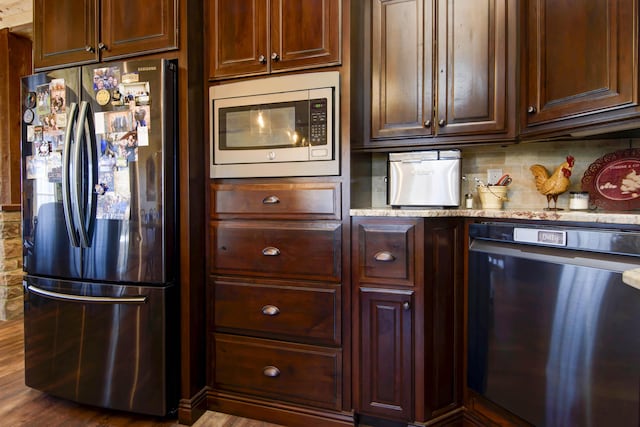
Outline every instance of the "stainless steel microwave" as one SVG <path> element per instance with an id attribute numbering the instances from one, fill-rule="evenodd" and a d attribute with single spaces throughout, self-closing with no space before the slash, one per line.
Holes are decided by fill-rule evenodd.
<path id="1" fill-rule="evenodd" d="M 216 178 L 339 175 L 340 166 L 339 133 L 339 72 L 333 71 L 271 77 L 212 86 L 209 91 L 211 158 L 210 177 Z"/>

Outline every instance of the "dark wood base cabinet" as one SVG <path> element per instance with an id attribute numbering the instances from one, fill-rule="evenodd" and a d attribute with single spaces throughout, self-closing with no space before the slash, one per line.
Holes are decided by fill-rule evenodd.
<path id="1" fill-rule="evenodd" d="M 363 418 L 373 417 L 405 423 L 437 425 L 462 425 L 463 301 L 463 221 L 456 219 L 353 217 L 352 222 L 352 256 L 354 363 L 353 372 L 354 404 L 356 413 Z"/>
<path id="2" fill-rule="evenodd" d="M 353 413 L 348 403 L 350 388 L 348 366 L 350 355 L 345 348 L 343 334 L 350 328 L 344 320 L 343 301 L 348 300 L 348 287 L 343 286 L 343 237 L 341 183 L 336 180 L 274 180 L 263 180 L 215 182 L 211 184 L 211 199 L 209 264 L 210 274 L 207 289 L 207 385 L 207 405 L 208 409 L 289 426 L 311 427 L 353 426 Z"/>

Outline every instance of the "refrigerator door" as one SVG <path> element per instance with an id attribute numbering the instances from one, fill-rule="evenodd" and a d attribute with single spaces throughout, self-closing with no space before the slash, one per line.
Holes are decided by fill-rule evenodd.
<path id="1" fill-rule="evenodd" d="M 89 103 L 93 114 L 98 165 L 97 203 L 94 228 L 88 248 L 84 251 L 83 264 L 84 278 L 89 280 L 162 284 L 174 281 L 174 273 L 171 267 L 174 256 L 175 214 L 174 158 L 175 130 L 175 62 L 163 60 L 143 60 L 87 66 L 82 69 L 83 100 Z"/>
<path id="2" fill-rule="evenodd" d="M 177 407 L 178 380 L 177 375 L 177 331 L 173 330 L 169 301 L 175 297 L 175 286 L 163 287 L 126 286 L 80 282 L 57 281 L 26 276 L 24 281 L 25 295 L 25 382 L 28 386 L 60 397 L 87 404 L 132 412 L 163 416 Z"/>
<path id="3" fill-rule="evenodd" d="M 68 226 L 71 213 L 70 197 L 65 198 L 70 188 L 66 179 L 63 162 L 64 157 L 70 154 L 70 150 L 64 148 L 67 143 L 68 129 L 73 110 L 72 106 L 77 103 L 80 86 L 80 69 L 67 69 L 27 76 L 22 79 L 21 87 L 23 119 L 22 128 L 22 150 L 23 261 L 24 269 L 28 274 L 58 277 L 81 277 L 81 248 L 71 239 L 78 237 Z"/>

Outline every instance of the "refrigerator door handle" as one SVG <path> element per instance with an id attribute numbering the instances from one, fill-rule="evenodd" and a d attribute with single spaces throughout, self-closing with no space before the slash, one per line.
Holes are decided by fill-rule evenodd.
<path id="1" fill-rule="evenodd" d="M 73 247 L 79 247 L 79 242 L 76 230 L 74 224 L 73 213 L 74 207 L 71 198 L 71 187 L 70 162 L 72 139 L 72 135 L 74 135 L 74 125 L 76 125 L 76 119 L 78 112 L 78 106 L 75 102 L 70 104 L 70 110 L 68 114 L 63 151 L 62 184 L 62 193 L 63 209 L 66 227 L 69 239 Z"/>
<path id="2" fill-rule="evenodd" d="M 148 297 L 143 295 L 130 297 L 111 297 L 89 296 L 82 296 L 49 291 L 32 285 L 28 285 L 26 290 L 40 296 L 58 300 L 88 303 L 111 304 L 146 304 Z"/>
<path id="3" fill-rule="evenodd" d="M 74 151 L 74 180 L 73 184 L 75 189 L 75 221 L 78 226 L 80 241 L 80 245 L 84 248 L 90 247 L 89 228 L 93 226 L 92 214 L 95 214 L 95 207 L 93 201 L 93 188 L 97 181 L 97 169 L 94 164 L 96 160 L 96 156 L 93 149 L 92 134 L 94 139 L 95 137 L 93 122 L 91 114 L 89 102 L 81 101 L 75 134 L 75 139 L 76 143 Z M 84 182 L 81 164 L 83 151 L 83 147 L 81 143 L 84 139 L 87 161 L 86 167 L 88 182 Z M 86 198 L 83 202 L 82 198 L 83 193 Z M 85 185 L 83 189 L 83 182 Z"/>
<path id="4" fill-rule="evenodd" d="M 86 110 L 84 122 L 84 134 L 85 146 L 87 153 L 87 163 L 88 161 L 87 176 L 88 180 L 86 184 L 85 192 L 86 196 L 86 210 L 83 221 L 86 241 L 86 247 L 89 247 L 93 233 L 95 223 L 97 207 L 97 195 L 95 188 L 98 184 L 98 164 L 97 141 L 95 129 L 94 118 L 90 103 L 83 101 L 83 104 L 86 104 Z"/>

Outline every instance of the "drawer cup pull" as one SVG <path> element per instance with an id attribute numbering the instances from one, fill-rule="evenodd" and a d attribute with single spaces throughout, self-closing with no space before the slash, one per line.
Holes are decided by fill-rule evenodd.
<path id="1" fill-rule="evenodd" d="M 279 315 L 280 311 L 278 307 L 273 305 L 264 305 L 261 310 L 264 315 L 270 316 L 274 316 Z"/>
<path id="2" fill-rule="evenodd" d="M 276 256 L 280 255 L 280 251 L 278 248 L 274 247 L 267 247 L 262 250 L 262 254 L 265 256 Z"/>
<path id="3" fill-rule="evenodd" d="M 280 375 L 280 371 L 277 367 L 273 366 L 267 366 L 263 368 L 263 374 L 264 376 L 274 378 L 279 376 Z"/>
<path id="4" fill-rule="evenodd" d="M 270 195 L 272 196 L 268 196 L 263 199 L 262 203 L 267 205 L 270 204 L 276 204 L 280 203 L 280 199 L 276 196 L 274 195 Z"/>
<path id="5" fill-rule="evenodd" d="M 385 262 L 390 262 L 395 260 L 395 257 L 390 252 L 386 251 L 379 251 L 381 252 L 377 252 L 374 256 L 375 261 Z"/>

